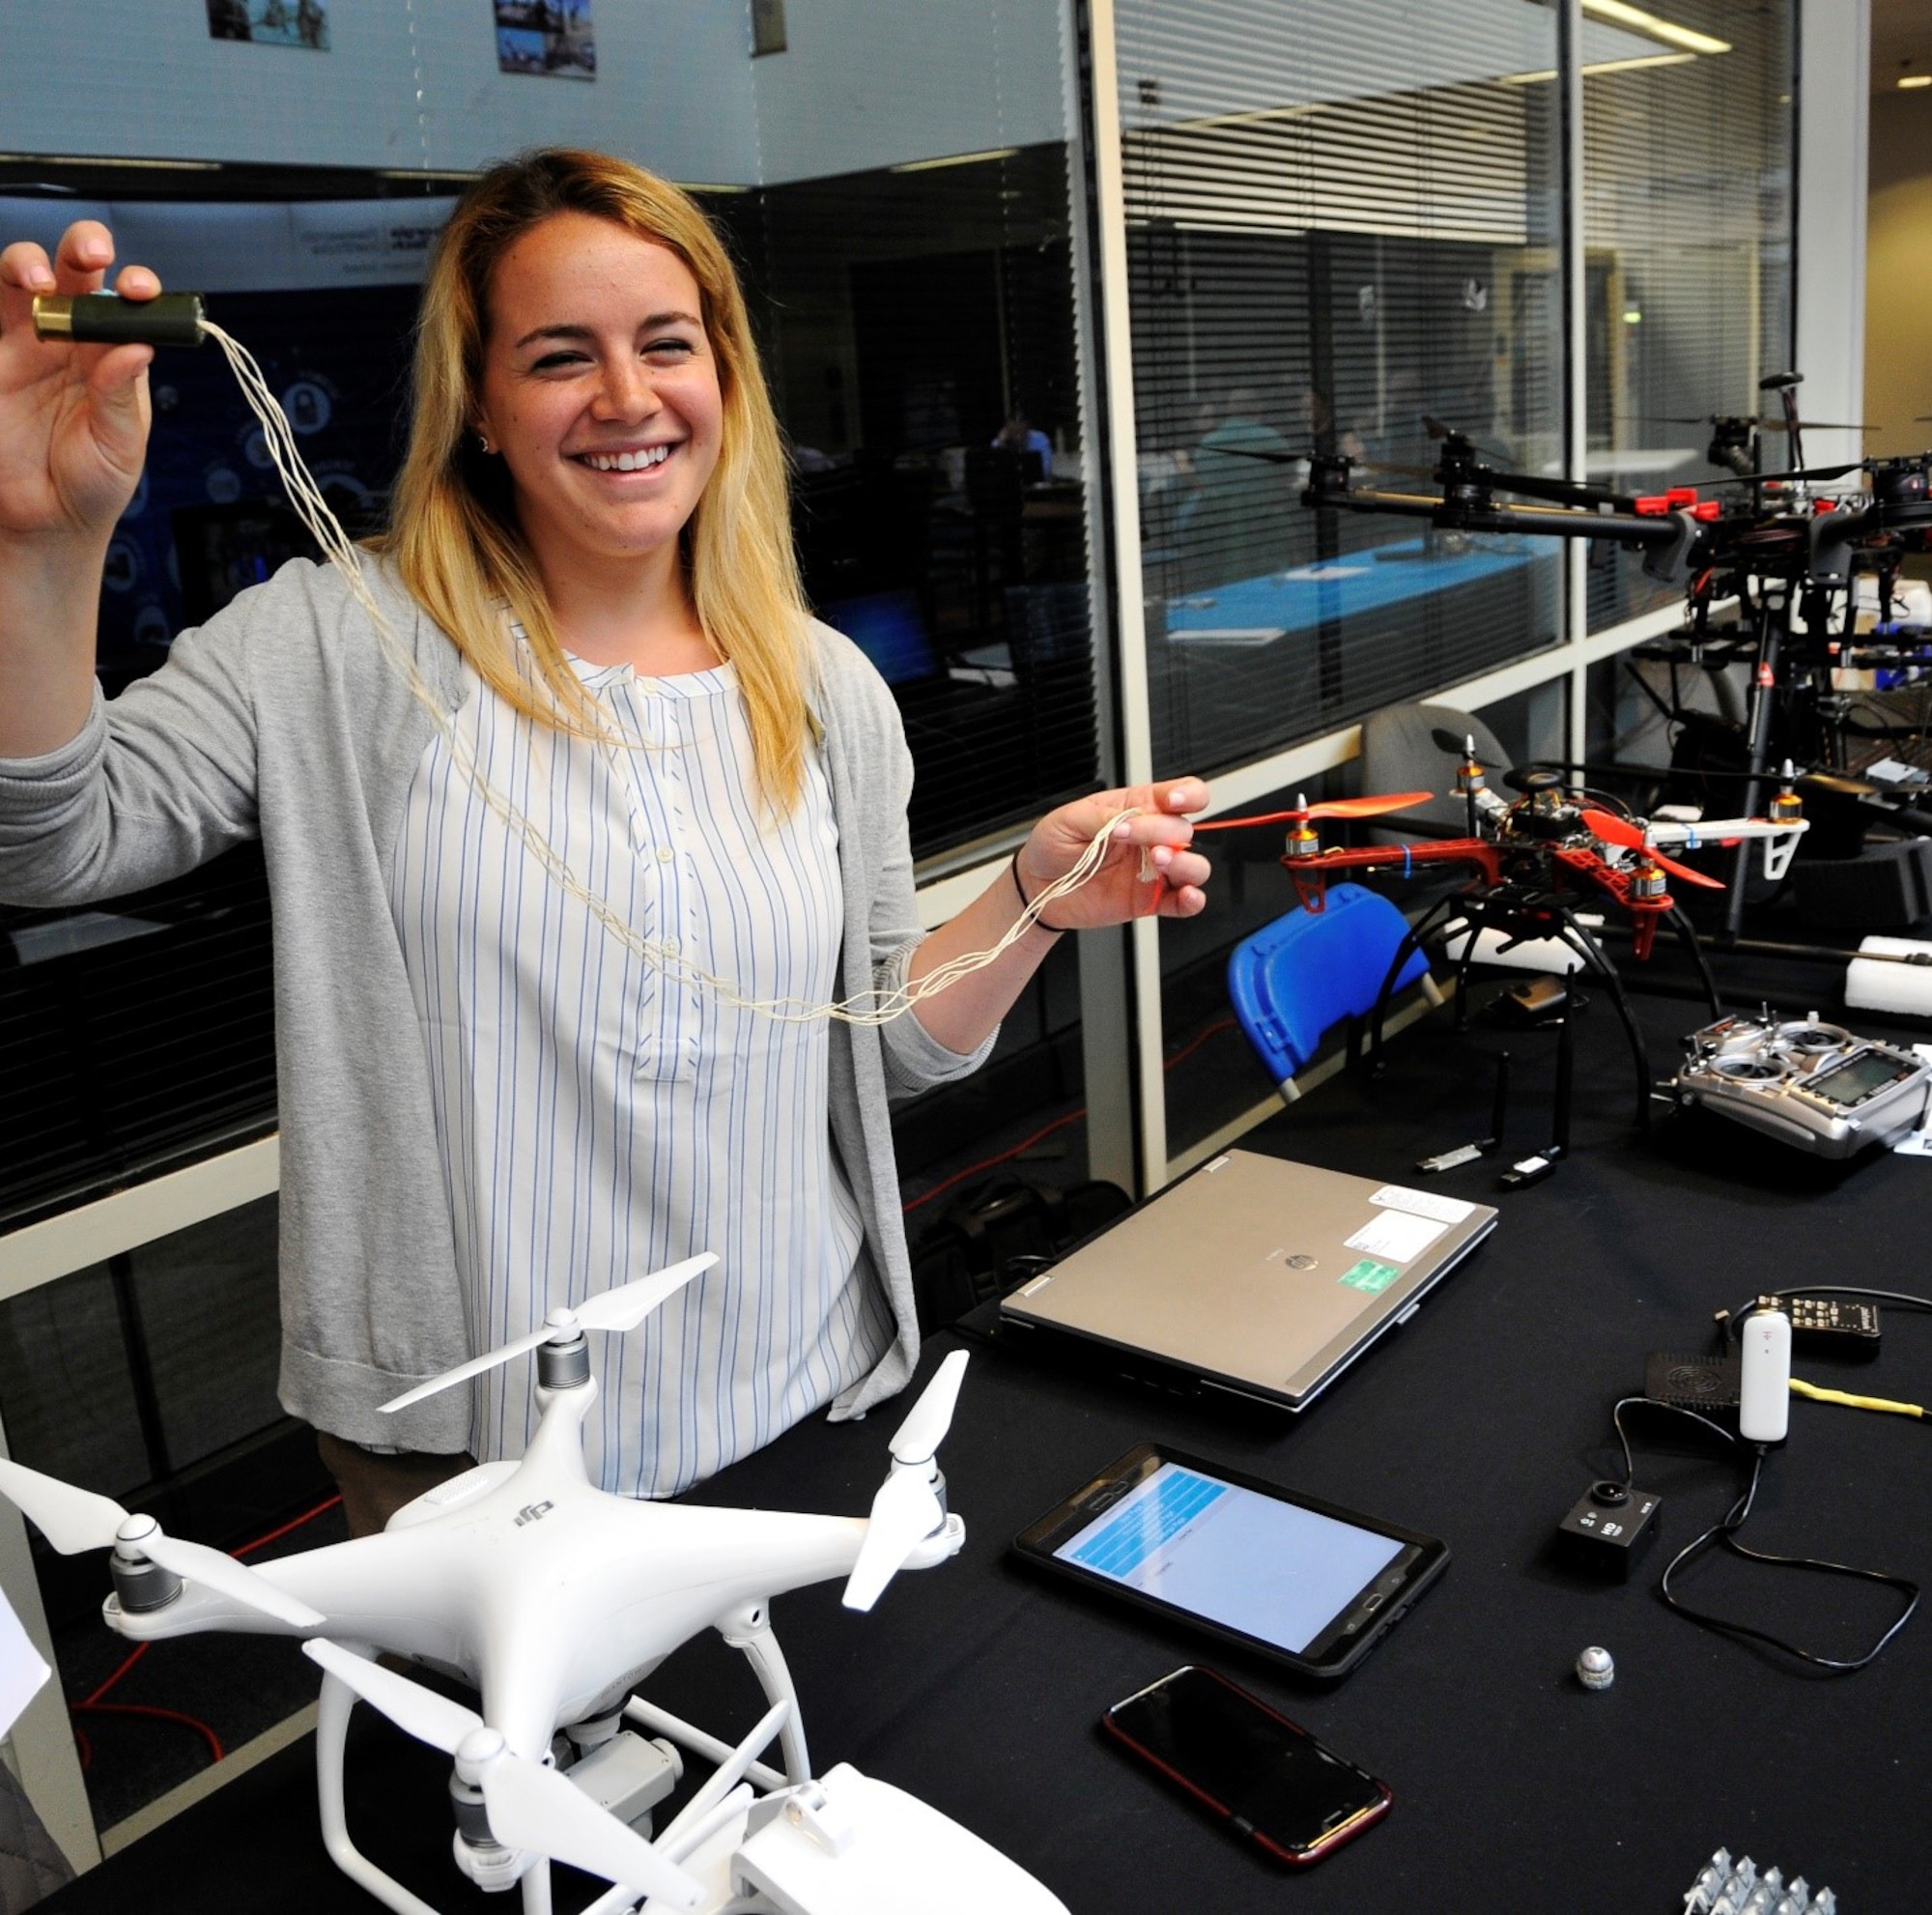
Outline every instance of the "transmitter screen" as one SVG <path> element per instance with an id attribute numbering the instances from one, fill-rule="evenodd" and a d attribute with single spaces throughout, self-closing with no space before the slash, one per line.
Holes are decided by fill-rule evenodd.
<path id="1" fill-rule="evenodd" d="M 1867 1051 L 1805 1083 L 1804 1088 L 1814 1095 L 1843 1105 L 1855 1104 L 1886 1084 L 1900 1080 L 1910 1074 L 1912 1067 L 1877 1051 Z"/>
<path id="2" fill-rule="evenodd" d="M 1053 1552 L 1056 1558 L 1181 1610 L 1298 1654 L 1316 1640 L 1406 1547 L 1401 1540 L 1168 1463 Z"/>

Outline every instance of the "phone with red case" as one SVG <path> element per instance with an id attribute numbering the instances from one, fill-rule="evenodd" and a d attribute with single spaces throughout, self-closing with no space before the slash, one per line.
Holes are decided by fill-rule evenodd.
<path id="1" fill-rule="evenodd" d="M 1336 1757 L 1308 1733 L 1258 1699 L 1210 1670 L 1187 1665 L 1108 1709 L 1101 1726 L 1111 1737 L 1273 1858 L 1293 1867 L 1308 1867 L 1381 1819 L 1393 1801 L 1388 1787 L 1364 1770 Z"/>

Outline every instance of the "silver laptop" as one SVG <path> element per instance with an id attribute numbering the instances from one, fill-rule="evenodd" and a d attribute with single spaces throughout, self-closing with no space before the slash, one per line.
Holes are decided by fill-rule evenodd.
<path id="1" fill-rule="evenodd" d="M 1157 1380 L 1226 1391 L 1298 1411 L 1386 1330 L 1413 1314 L 1423 1296 L 1495 1227 L 1493 1207 L 1236 1150 L 1225 1153 L 1144 1204 L 1004 1301 L 1000 1331 L 1019 1344 L 1063 1334 Z"/>

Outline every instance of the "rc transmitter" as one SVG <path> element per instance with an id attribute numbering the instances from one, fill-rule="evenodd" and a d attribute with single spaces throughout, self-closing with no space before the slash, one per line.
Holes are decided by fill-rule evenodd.
<path id="1" fill-rule="evenodd" d="M 1909 1051 L 1856 1036 L 1839 1026 L 1821 1022 L 1815 1014 L 1797 1021 L 1734 1016 L 1706 1027 L 1686 1039 L 1686 1057 L 1671 1086 L 1680 1104 L 1699 1104 L 1801 1149 L 1828 1158 L 1845 1158 L 1873 1143 L 1889 1144 L 1922 1126 L 1932 1089 L 1932 1067 Z"/>

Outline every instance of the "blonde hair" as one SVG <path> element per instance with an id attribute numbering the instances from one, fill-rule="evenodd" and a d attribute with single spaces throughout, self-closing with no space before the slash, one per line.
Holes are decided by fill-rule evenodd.
<path id="1" fill-rule="evenodd" d="M 514 493 L 502 460 L 483 455 L 474 436 L 494 273 L 516 242 L 546 219 L 570 211 L 605 219 L 675 253 L 698 284 L 704 329 L 718 364 L 724 410 L 720 460 L 679 542 L 687 588 L 702 633 L 720 657 L 733 663 L 748 713 L 760 791 L 781 810 L 788 810 L 801 787 L 808 726 L 806 613 L 791 539 L 784 455 L 735 271 L 700 208 L 676 186 L 609 155 L 543 148 L 493 167 L 465 193 L 439 243 L 425 285 L 416 339 L 412 425 L 383 548 L 393 557 L 411 592 L 493 690 L 526 714 L 566 729 L 600 736 L 607 729 L 563 651 L 532 555 L 519 526 Z M 500 616 L 504 604 L 528 640 L 528 662 L 519 656 Z"/>

